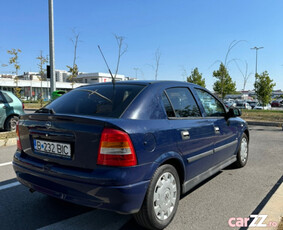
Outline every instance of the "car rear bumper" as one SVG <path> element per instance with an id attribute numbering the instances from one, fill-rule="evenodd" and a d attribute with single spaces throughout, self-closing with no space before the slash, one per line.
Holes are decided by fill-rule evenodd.
<path id="1" fill-rule="evenodd" d="M 58 176 L 50 173 L 43 168 L 39 167 L 38 163 L 34 165 L 21 161 L 20 154 L 16 152 L 13 163 L 13 167 L 19 181 L 20 182 L 27 187 L 44 194 L 52 196 L 63 200 L 78 204 L 95 208 L 113 211 L 124 214 L 130 214 L 138 212 L 144 199 L 149 182 L 148 180 L 126 185 L 114 185 L 114 186 L 91 183 L 91 179 L 87 184 L 80 175 L 74 177 L 75 171 L 72 177 L 65 178 L 60 175 Z"/>

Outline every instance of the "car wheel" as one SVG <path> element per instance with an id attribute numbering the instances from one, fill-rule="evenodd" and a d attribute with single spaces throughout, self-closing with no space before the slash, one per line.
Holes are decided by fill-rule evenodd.
<path id="1" fill-rule="evenodd" d="M 8 117 L 8 118 L 5 123 L 5 130 L 10 131 L 14 131 L 16 130 L 16 126 L 19 119 L 19 117 L 17 116 L 12 116 Z"/>
<path id="2" fill-rule="evenodd" d="M 156 171 L 149 185 L 145 199 L 142 206 L 140 210 L 134 217 L 138 224 L 146 228 L 151 229 L 164 229 L 172 220 L 177 210 L 178 205 L 180 196 L 180 183 L 178 174 L 175 168 L 171 165 L 166 164 L 159 167 Z"/>
<path id="3" fill-rule="evenodd" d="M 237 161 L 235 162 L 235 166 L 238 168 L 244 167 L 246 165 L 248 158 L 248 149 L 249 141 L 247 136 L 244 132 L 241 139 L 241 141 L 240 146 L 237 155 Z"/>

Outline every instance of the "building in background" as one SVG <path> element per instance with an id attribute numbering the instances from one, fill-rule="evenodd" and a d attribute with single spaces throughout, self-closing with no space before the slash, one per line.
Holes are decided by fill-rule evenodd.
<path id="1" fill-rule="evenodd" d="M 71 74 L 65 70 L 55 70 L 56 82 L 65 82 L 69 81 L 67 80 L 68 78 Z"/>
<path id="2" fill-rule="evenodd" d="M 23 100 L 37 100 L 41 98 L 41 92 L 44 100 L 46 101 L 51 99 L 50 90 L 50 79 L 46 79 L 46 75 L 42 82 L 38 72 L 24 72 L 24 75 L 18 75 L 18 81 L 15 80 L 16 75 L 10 74 L 0 74 L 0 89 L 2 90 L 13 91 L 14 88 L 17 87 L 21 88 L 21 96 Z M 109 73 L 99 73 L 101 72 L 93 73 L 80 73 L 75 80 L 75 82 L 73 85 L 68 79 L 70 73 L 64 70 L 55 70 L 56 82 L 56 89 L 59 90 L 69 91 L 74 88 L 89 84 L 92 84 L 104 82 L 110 82 L 112 81 L 111 77 Z M 116 81 L 136 80 L 123 75 L 116 75 Z"/>
<path id="3" fill-rule="evenodd" d="M 83 73 L 78 75 L 77 77 L 77 81 L 81 83 L 90 84 L 106 82 L 111 82 L 112 80 L 111 76 L 109 73 L 105 73 L 97 72 L 95 73 Z M 127 77 L 126 77 L 123 75 L 118 75 L 117 73 L 115 80 L 118 81 L 134 80 L 134 79 Z"/>
<path id="4" fill-rule="evenodd" d="M 48 78 L 48 81 L 32 80 L 18 80 L 17 84 L 16 86 L 16 82 L 14 79 L 4 78 L 0 78 L 0 89 L 2 90 L 11 91 L 18 86 L 21 90 L 21 98 L 24 100 L 37 100 L 40 98 L 41 92 L 43 97 L 44 101 L 50 100 L 51 97 L 50 92 L 50 82 Z M 56 86 L 57 90 L 61 90 L 68 91 L 72 90 L 74 88 L 85 85 L 85 84 L 80 83 L 76 83 L 72 86 L 73 85 L 69 82 L 56 82 Z"/>
<path id="5" fill-rule="evenodd" d="M 40 74 L 37 72 L 24 72 L 24 74 L 22 75 L 18 75 L 18 79 L 21 80 L 27 80 L 40 81 Z M 56 83 L 57 82 L 67 82 L 67 79 L 69 75 L 70 77 L 70 73 L 64 70 L 55 70 Z M 46 79 L 46 73 L 44 76 L 44 79 Z"/>

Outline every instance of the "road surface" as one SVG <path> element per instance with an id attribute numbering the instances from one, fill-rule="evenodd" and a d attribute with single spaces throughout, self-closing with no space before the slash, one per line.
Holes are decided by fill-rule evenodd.
<path id="1" fill-rule="evenodd" d="M 272 194 L 278 185 L 278 181 L 282 182 L 283 156 L 282 143 L 283 133 L 282 129 L 273 127 L 255 127 L 250 127 L 250 134 L 251 138 L 250 145 L 250 156 L 247 165 L 242 169 L 235 169 L 229 168 L 225 169 L 182 197 L 177 213 L 173 221 L 167 228 L 169 230 L 183 229 L 190 230 L 206 229 L 225 230 L 229 229 L 228 220 L 232 217 L 240 217 L 244 218 L 248 217 L 252 214 L 257 214 Z M 125 215 L 121 215 L 110 212 L 93 209 L 64 202 L 38 193 L 30 193 L 27 188 L 17 182 L 11 165 L 12 157 L 16 147 L 0 147 L 0 230 L 27 229 L 59 229 L 66 229 L 70 230 L 75 229 L 86 230 L 91 229 L 102 230 L 120 230 L 143 229 L 136 225 L 132 217 Z"/>

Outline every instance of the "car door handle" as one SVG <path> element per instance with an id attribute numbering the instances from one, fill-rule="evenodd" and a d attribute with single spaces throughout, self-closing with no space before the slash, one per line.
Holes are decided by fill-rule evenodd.
<path id="1" fill-rule="evenodd" d="M 190 139 L 190 134 L 188 130 L 183 130 L 182 132 L 181 130 L 181 135 L 183 140 L 187 140 Z"/>
<path id="2" fill-rule="evenodd" d="M 219 134 L 220 132 L 220 128 L 216 126 L 214 128 L 216 134 Z"/>

